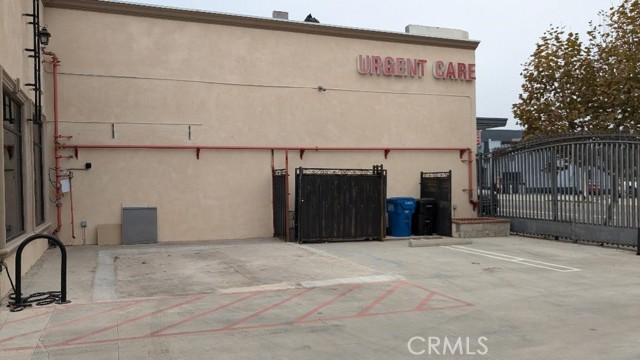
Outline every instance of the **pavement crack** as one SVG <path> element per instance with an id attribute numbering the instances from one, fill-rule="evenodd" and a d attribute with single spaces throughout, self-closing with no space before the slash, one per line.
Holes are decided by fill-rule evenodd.
<path id="1" fill-rule="evenodd" d="M 120 360 L 120 343 L 119 326 L 119 316 L 117 316 L 116 319 L 116 336 L 118 340 L 117 343 L 117 350 L 118 360 Z"/>
<path id="2" fill-rule="evenodd" d="M 47 354 L 47 359 L 49 356 L 48 357 L 49 354 L 47 348 L 43 341 L 43 337 L 50 323 L 53 316 L 56 312 L 57 309 L 54 306 L 54 310 L 50 313 L 46 323 L 41 332 L 38 338 L 38 344 L 42 346 Z M 33 350 L 34 351 L 30 354 L 32 359 L 35 353 L 38 348 L 38 345 L 36 345 Z"/>
<path id="3" fill-rule="evenodd" d="M 229 267 L 248 280 L 253 283 L 260 283 L 259 279 L 252 276 L 248 275 L 246 271 L 241 271 L 241 269 L 244 270 L 242 265 L 237 263 L 234 264 L 232 259 L 220 252 L 216 251 L 213 255 L 220 261 Z"/>

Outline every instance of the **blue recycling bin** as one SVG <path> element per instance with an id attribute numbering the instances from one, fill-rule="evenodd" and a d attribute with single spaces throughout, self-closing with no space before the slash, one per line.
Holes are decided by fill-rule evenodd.
<path id="1" fill-rule="evenodd" d="M 390 235 L 393 236 L 410 236 L 412 227 L 411 220 L 416 207 L 416 202 L 415 198 L 407 197 L 394 197 L 387 199 L 387 211 L 389 223 Z"/>

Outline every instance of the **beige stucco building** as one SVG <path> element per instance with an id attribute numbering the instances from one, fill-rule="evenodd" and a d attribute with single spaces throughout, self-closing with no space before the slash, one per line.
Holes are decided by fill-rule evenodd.
<path id="1" fill-rule="evenodd" d="M 479 42 L 467 39 L 466 32 L 410 26 L 405 34 L 328 25 L 87 0 L 49 0 L 40 5 L 41 21 L 53 35 L 47 50 L 54 52 L 61 61 L 58 69 L 59 170 L 62 178 L 61 227 L 58 235 L 66 245 L 119 243 L 124 205 L 143 204 L 157 209 L 157 242 L 167 242 L 268 237 L 273 235 L 272 192 L 272 168 L 370 168 L 381 163 L 388 172 L 387 196 L 418 196 L 420 171 L 451 171 L 454 217 L 474 217 L 472 150 L 476 148 L 475 103 L 475 50 Z M 30 2 L 4 0 L 0 14 L 0 61 L 3 98 L 20 108 L 21 136 L 9 135 L 6 120 L 3 141 L 5 174 L 1 193 L 4 214 L 0 221 L 14 229 L 0 236 L 0 254 L 12 269 L 17 243 L 33 233 L 53 231 L 57 226 L 56 190 L 49 184 L 54 166 L 54 110 L 53 65 L 42 64 L 43 145 L 34 144 L 39 127 L 30 120 L 35 96 L 25 84 L 33 81 L 33 62 L 24 50 L 34 41 L 31 27 L 23 14 L 32 12 Z M 36 260 L 47 245 L 38 243 L 25 252 L 25 269 Z M 19 164 L 7 149 L 14 139 L 22 143 Z M 16 187 L 9 178 L 20 168 L 22 186 Z M 7 293 L 6 277 L 2 276 L 0 292 Z M 37 154 L 41 147 L 44 153 L 42 166 Z M 38 196 L 38 186 L 44 187 L 44 196 Z M 50 61 L 52 56 L 43 54 L 41 59 Z M 290 178 L 290 193 L 296 186 Z"/>

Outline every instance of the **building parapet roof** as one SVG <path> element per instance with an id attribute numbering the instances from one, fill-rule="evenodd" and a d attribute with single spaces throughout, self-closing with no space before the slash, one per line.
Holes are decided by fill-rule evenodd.
<path id="1" fill-rule="evenodd" d="M 303 33 L 317 35 L 411 44 L 475 50 L 481 42 L 474 40 L 454 39 L 386 31 L 354 28 L 306 22 L 220 13 L 198 10 L 182 9 L 150 5 L 98 0 L 43 0 L 45 7 L 109 13 L 133 16 L 154 18 L 179 21 L 198 22 L 212 24 L 270 30 Z"/>

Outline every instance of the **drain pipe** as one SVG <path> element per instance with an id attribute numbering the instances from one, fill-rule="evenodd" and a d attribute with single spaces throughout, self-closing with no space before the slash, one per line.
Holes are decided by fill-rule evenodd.
<path id="1" fill-rule="evenodd" d="M 474 195 L 473 186 L 473 157 L 472 150 L 467 148 L 468 177 L 469 202 L 472 206 L 473 211 L 476 211 L 480 201 L 474 200 L 473 193 Z"/>
<path id="2" fill-rule="evenodd" d="M 61 157 L 60 152 L 62 145 L 60 141 L 58 109 L 58 68 L 60 61 L 56 54 L 48 50 L 44 50 L 43 53 L 51 57 L 51 61 L 44 61 L 44 62 L 53 66 L 53 76 L 54 126 L 54 155 L 55 187 L 55 199 L 56 211 L 57 225 L 52 234 L 56 236 L 60 231 L 62 227 L 62 199 L 64 196 L 62 190 L 61 180 L 63 176 L 60 165 L 60 161 Z"/>
<path id="3" fill-rule="evenodd" d="M 71 231 L 72 239 L 76 239 L 75 233 L 74 214 L 73 196 L 73 192 L 72 183 L 73 173 L 70 172 L 67 178 L 69 182 L 69 191 L 70 207 L 71 227 Z"/>

